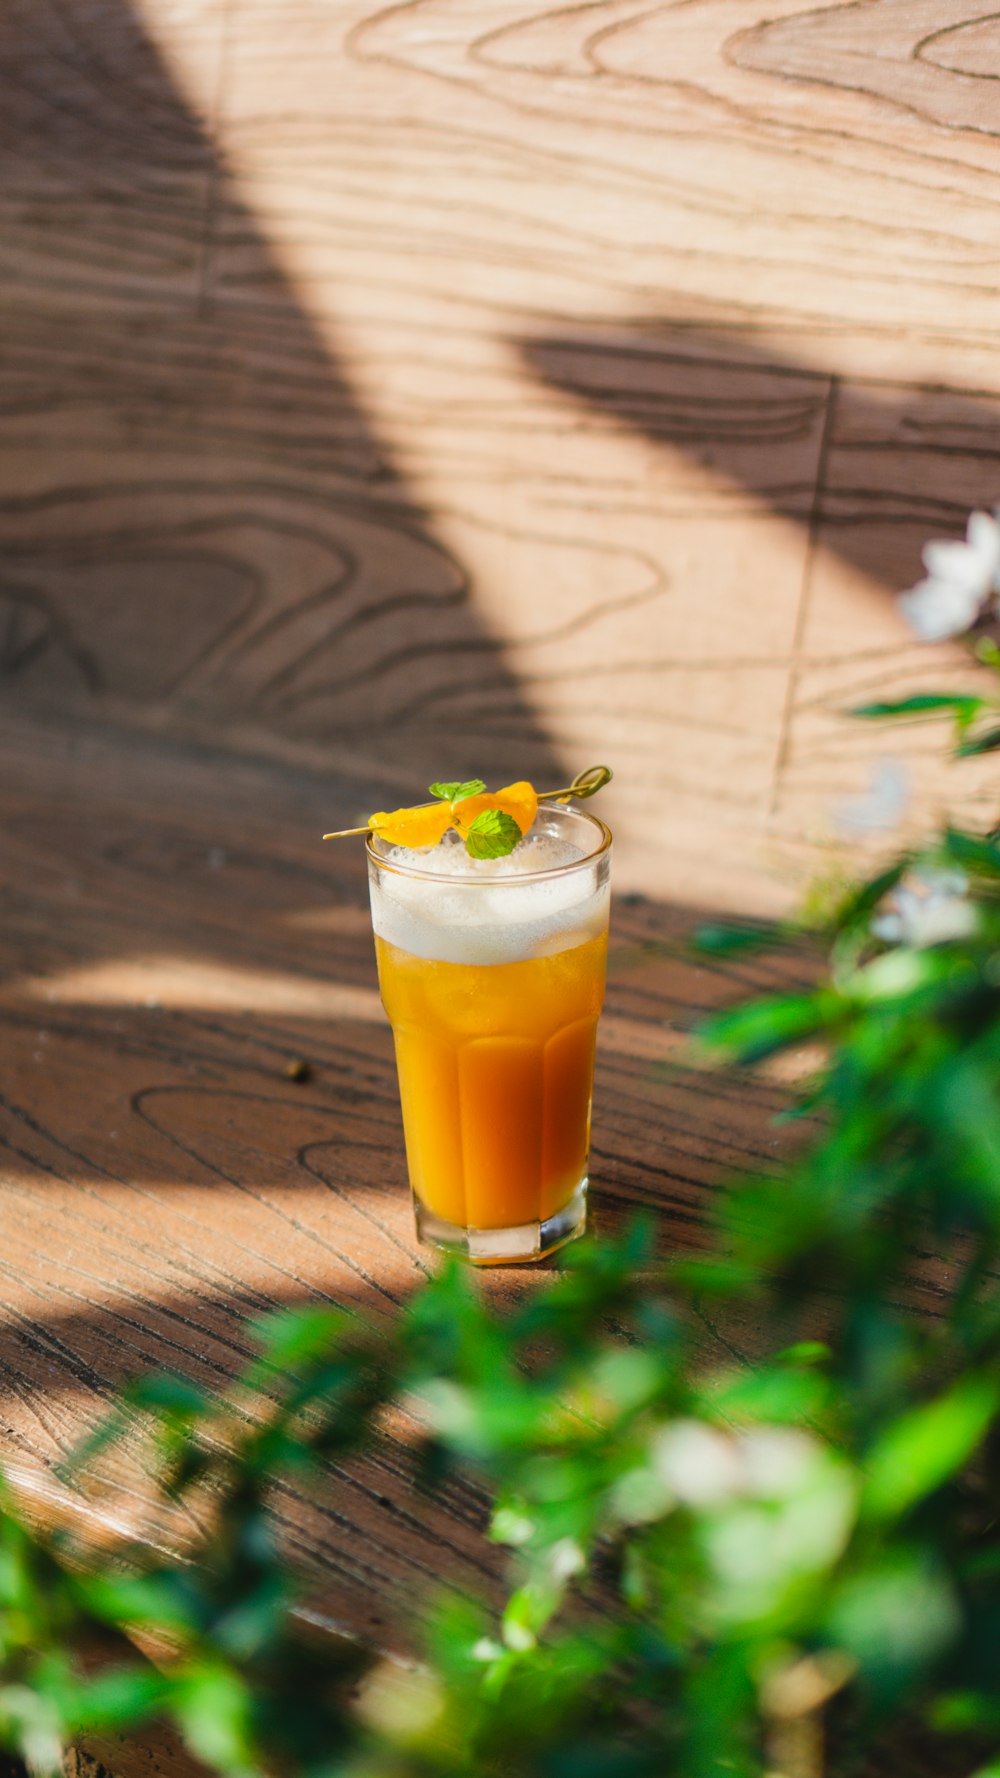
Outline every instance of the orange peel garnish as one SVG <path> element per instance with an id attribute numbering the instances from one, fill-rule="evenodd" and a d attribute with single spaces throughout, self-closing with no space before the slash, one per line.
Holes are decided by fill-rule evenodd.
<path id="1" fill-rule="evenodd" d="M 369 818 L 368 827 L 389 843 L 415 849 L 435 846 L 450 828 L 456 827 L 464 838 L 478 816 L 485 810 L 499 810 L 511 816 L 524 836 L 537 816 L 538 797 L 532 785 L 526 781 L 519 781 L 494 793 L 479 793 L 452 803 L 447 801 L 376 813 Z"/>
<path id="2" fill-rule="evenodd" d="M 453 806 L 455 824 L 464 837 L 475 820 L 483 811 L 495 809 L 507 814 L 516 822 L 523 836 L 530 829 L 537 815 L 539 798 L 534 788 L 528 781 L 518 781 L 494 793 L 480 793 L 461 800 Z"/>
<path id="3" fill-rule="evenodd" d="M 442 799 L 432 803 L 372 814 L 366 825 L 324 834 L 323 839 L 347 837 L 374 832 L 389 842 L 413 849 L 434 847 L 452 827 L 466 839 L 477 817 L 487 811 L 500 811 L 512 819 L 524 837 L 534 822 L 540 801 L 552 801 L 561 804 L 591 796 L 611 780 L 613 773 L 605 764 L 588 768 L 563 789 L 538 793 L 528 781 L 517 781 L 495 793 L 481 792 L 453 801 Z M 432 786 L 435 791 L 461 788 L 458 784 Z"/>
<path id="4" fill-rule="evenodd" d="M 391 812 L 377 812 L 369 818 L 368 827 L 389 843 L 415 849 L 436 846 L 455 821 L 451 805 L 445 801 L 432 804 L 398 809 Z"/>

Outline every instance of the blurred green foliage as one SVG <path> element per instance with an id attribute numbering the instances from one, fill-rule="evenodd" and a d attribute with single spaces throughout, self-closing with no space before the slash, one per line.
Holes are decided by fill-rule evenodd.
<path id="1" fill-rule="evenodd" d="M 701 1258 L 661 1264 L 652 1223 L 637 1221 L 617 1244 L 581 1245 L 552 1282 L 501 1316 L 485 1306 L 472 1275 L 446 1264 L 387 1335 L 327 1310 L 292 1311 L 256 1324 L 257 1359 L 222 1398 L 167 1373 L 136 1382 L 66 1471 L 75 1487 L 139 1427 L 164 1501 L 189 1505 L 200 1530 L 179 1558 L 151 1538 L 94 1551 L 70 1533 L 32 1533 L 9 1495 L 0 1509 L 0 1740 L 38 1772 L 56 1766 L 62 1746 L 90 1730 L 171 1721 L 200 1759 L 224 1774 L 288 1773 L 290 1778 L 761 1778 L 857 1772 L 894 1731 L 916 1732 L 929 1771 L 987 1778 L 1000 1770 L 1000 883 L 1000 841 L 952 828 L 845 894 L 819 934 L 830 963 L 818 985 L 722 1013 L 701 1034 L 716 1059 L 746 1069 L 809 1040 L 825 1058 L 809 1084 L 811 1134 L 790 1166 L 720 1188 L 713 1243 Z M 415 1417 L 421 1486 L 472 1474 L 490 1493 L 489 1538 L 506 1549 L 510 1583 L 504 1610 L 443 1596 L 415 1668 L 314 1629 L 300 1610 L 304 1585 L 281 1542 L 279 1503 L 286 1484 L 334 1490 L 336 1467 L 379 1440 L 381 1416 L 395 1404 Z M 707 1360 L 699 1333 L 702 1309 L 754 1329 L 754 1362 Z M 803 945 L 803 933 L 786 928 L 706 935 L 712 954 L 758 942 Z"/>

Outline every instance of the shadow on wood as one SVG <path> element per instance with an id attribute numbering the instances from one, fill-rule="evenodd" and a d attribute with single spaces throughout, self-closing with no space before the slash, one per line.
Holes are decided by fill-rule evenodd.
<path id="1" fill-rule="evenodd" d="M 519 345 L 532 374 L 575 400 L 584 423 L 589 412 L 637 433 L 674 461 L 682 453 L 721 483 L 719 522 L 762 508 L 810 528 L 817 546 L 835 553 L 864 576 L 874 592 L 898 593 L 921 576 L 920 548 L 935 533 L 962 533 L 971 506 L 992 507 L 1000 498 L 1000 407 L 995 396 L 945 388 L 900 387 L 899 381 L 837 377 L 772 352 L 743 331 L 722 332 L 644 319 L 626 329 L 603 325 L 528 338 Z M 668 495 L 651 457 L 647 486 L 620 490 L 621 514 L 640 513 Z"/>
<path id="2" fill-rule="evenodd" d="M 287 280 L 269 263 L 267 313 L 216 302 L 211 252 L 218 215 L 267 261 L 267 248 L 235 189 L 222 152 L 182 98 L 143 25 L 123 0 L 91 0 L 82 19 L 49 0 L 20 0 L 0 21 L 0 102 L 7 136 L 0 216 L 8 296 L 2 351 L 7 404 L 0 426 L 4 487 L 1 500 L 0 671 L 8 697 L 258 746 L 299 742 L 329 766 L 358 746 L 394 780 L 414 785 L 504 754 L 505 740 L 449 712 L 453 683 L 488 659 L 512 765 L 555 783 L 552 751 L 476 608 L 467 573 L 413 496 L 353 391 L 350 366 L 329 350 Z M 224 6 L 207 3 L 184 28 L 206 38 L 222 41 Z"/>

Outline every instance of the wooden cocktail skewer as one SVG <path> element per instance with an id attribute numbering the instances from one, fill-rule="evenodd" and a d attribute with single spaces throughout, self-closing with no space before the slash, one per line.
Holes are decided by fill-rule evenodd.
<path id="1" fill-rule="evenodd" d="M 563 789 L 539 793 L 538 801 L 551 800 L 566 804 L 573 797 L 584 799 L 590 797 L 610 782 L 613 776 L 612 769 L 605 765 L 598 765 L 586 769 L 577 775 L 570 786 Z M 325 834 L 322 839 L 366 835 L 373 830 L 367 825 Z"/>
<path id="2" fill-rule="evenodd" d="M 590 797 L 610 782 L 613 776 L 611 768 L 605 765 L 597 765 L 586 769 L 577 775 L 570 786 L 562 790 L 543 792 L 538 794 L 538 801 L 554 800 L 566 803 L 573 797 L 582 799 Z"/>

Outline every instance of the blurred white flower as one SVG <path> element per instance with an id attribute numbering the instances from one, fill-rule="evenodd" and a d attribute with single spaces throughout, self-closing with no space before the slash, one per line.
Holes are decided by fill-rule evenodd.
<path id="1" fill-rule="evenodd" d="M 968 936 L 975 929 L 977 917 L 975 908 L 968 898 L 968 880 L 962 871 L 920 864 L 902 880 L 887 899 L 884 910 L 873 919 L 871 926 L 872 934 L 888 943 L 920 948 Z"/>
<path id="2" fill-rule="evenodd" d="M 698 1421 L 678 1420 L 665 1428 L 656 1437 L 651 1455 L 658 1475 L 680 1502 L 693 1507 L 709 1506 L 734 1497 L 741 1489 L 744 1481 L 742 1460 L 736 1441 L 731 1437 Z"/>
<path id="3" fill-rule="evenodd" d="M 564 1537 L 556 1542 L 548 1551 L 546 1557 L 546 1567 L 548 1578 L 553 1585 L 561 1586 L 586 1566 L 586 1558 L 583 1550 L 577 1541 L 570 1537 Z"/>
<path id="4" fill-rule="evenodd" d="M 820 1439 L 798 1428 L 770 1425 L 727 1431 L 694 1419 L 680 1419 L 654 1430 L 649 1447 L 650 1463 L 681 1506 L 693 1512 L 695 1534 L 716 1581 L 712 1610 L 721 1622 L 750 1622 L 797 1597 L 803 1576 L 818 1573 L 837 1559 L 846 1543 L 856 1511 L 857 1480 L 850 1466 Z"/>
<path id="5" fill-rule="evenodd" d="M 801 1577 L 825 1569 L 841 1554 L 855 1517 L 857 1484 L 850 1467 L 816 1441 L 796 1456 L 788 1484 L 778 1493 L 771 1478 L 766 1497 L 747 1495 L 704 1521 L 704 1546 L 718 1583 L 716 1606 L 719 1615 L 732 1621 L 753 1621 L 798 1594 Z"/>
<path id="6" fill-rule="evenodd" d="M 964 632 L 970 628 L 993 595 L 1000 591 L 1000 525 L 996 515 L 974 510 L 969 517 L 965 542 L 950 540 L 930 542 L 921 553 L 928 575 L 898 599 L 904 615 L 921 640 L 938 641 Z"/>
<path id="7" fill-rule="evenodd" d="M 458 1439 L 474 1436 L 476 1426 L 476 1404 L 468 1390 L 446 1378 L 436 1378 L 431 1380 L 418 1392 L 414 1392 L 407 1397 L 406 1405 L 420 1422 L 443 1436 Z"/>
<path id="8" fill-rule="evenodd" d="M 503 1645 L 487 1637 L 482 1637 L 474 1644 L 471 1650 L 472 1658 L 478 1662 L 492 1662 L 501 1658 L 504 1652 Z"/>
<path id="9" fill-rule="evenodd" d="M 781 1427 L 763 1427 L 730 1433 L 694 1420 L 680 1419 L 661 1429 L 654 1437 L 651 1452 L 656 1474 L 678 1502 L 695 1508 L 715 1509 L 741 1498 L 777 1499 L 794 1493 L 807 1478 L 816 1457 L 817 1443 L 802 1431 Z"/>
<path id="10" fill-rule="evenodd" d="M 808 1435 L 796 1429 L 780 1427 L 761 1427 L 744 1432 L 740 1441 L 746 1479 L 746 1493 L 762 1499 L 779 1499 L 796 1492 L 805 1485 L 816 1459 L 816 1443 Z"/>
<path id="11" fill-rule="evenodd" d="M 839 805 L 832 814 L 838 828 L 848 837 L 868 837 L 892 830 L 899 824 L 906 810 L 910 795 L 910 776 L 901 762 L 893 757 L 876 761 L 871 770 L 868 786 L 861 796 Z"/>
<path id="12" fill-rule="evenodd" d="M 514 1507 L 500 1506 L 494 1512 L 490 1527 L 490 1535 L 495 1541 L 515 1546 L 519 1546 L 529 1542 L 536 1529 L 535 1521 Z"/>

